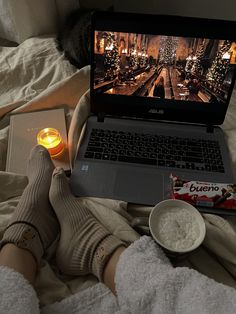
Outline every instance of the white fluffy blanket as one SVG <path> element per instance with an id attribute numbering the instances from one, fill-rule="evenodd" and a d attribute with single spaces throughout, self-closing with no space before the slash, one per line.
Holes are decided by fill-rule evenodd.
<path id="1" fill-rule="evenodd" d="M 68 139 L 71 163 L 74 158 L 80 133 L 90 111 L 88 90 L 89 84 L 89 66 L 78 71 L 65 60 L 63 56 L 57 51 L 54 38 L 33 38 L 26 41 L 16 48 L 0 48 L 0 191 L 0 237 L 1 237 L 11 215 L 27 183 L 27 177 L 5 172 L 9 122 L 9 114 L 17 112 L 29 112 L 37 109 L 58 108 L 63 105 L 68 108 L 67 123 L 69 128 Z M 220 282 L 236 287 L 236 218 L 230 217 L 225 219 L 215 215 L 204 215 L 207 228 L 207 235 L 203 246 L 191 254 L 184 264 L 196 269 Z M 108 229 L 124 241 L 132 242 L 140 236 L 128 225 L 133 215 L 148 215 L 151 207 L 136 206 L 120 201 L 90 198 L 82 198 L 81 202 L 90 209 L 95 216 L 105 224 Z M 54 263 L 55 243 L 52 247 L 38 274 L 35 286 L 42 305 L 49 304 L 88 287 L 95 283 L 96 279 L 91 276 L 76 278 L 60 276 Z M 234 164 L 234 168 L 236 171 L 236 94 L 235 91 L 223 126 L 227 139 Z"/>
<path id="2" fill-rule="evenodd" d="M 236 290 L 230 287 L 218 283 L 202 275 L 198 272 L 182 267 L 173 268 L 169 261 L 162 251 L 150 237 L 143 236 L 128 247 L 120 256 L 116 269 L 115 280 L 117 296 L 115 297 L 109 289 L 102 283 L 97 284 L 79 293 L 69 297 L 59 302 L 43 307 L 41 311 L 39 310 L 37 297 L 34 289 L 27 282 L 23 276 L 9 268 L 5 267 L 0 267 L 0 294 L 2 297 L 0 300 L 0 312 L 11 314 L 29 314 L 33 313 L 52 314 L 77 313 L 84 314 L 135 314 L 139 313 L 144 314 L 194 314 L 205 313 L 220 314 L 224 313 L 231 314 L 235 314 L 236 310 Z"/>

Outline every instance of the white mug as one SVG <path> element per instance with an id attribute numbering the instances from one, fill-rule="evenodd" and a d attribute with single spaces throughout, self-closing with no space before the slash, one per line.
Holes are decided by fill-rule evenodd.
<path id="1" fill-rule="evenodd" d="M 131 225 L 133 227 L 138 231 L 143 234 L 151 235 L 156 242 L 170 255 L 175 255 L 188 253 L 200 246 L 203 241 L 205 237 L 206 229 L 204 221 L 201 215 L 197 209 L 190 204 L 181 200 L 173 199 L 168 199 L 161 202 L 154 206 L 150 213 L 149 217 L 137 217 L 132 220 Z M 193 217 L 193 221 L 197 223 L 199 227 L 199 235 L 195 242 L 189 247 L 180 249 L 171 247 L 160 241 L 160 236 L 158 233 L 158 221 L 163 213 L 171 212 L 171 215 L 175 215 L 175 211 L 177 214 L 182 208 L 186 209 L 189 214 Z"/>

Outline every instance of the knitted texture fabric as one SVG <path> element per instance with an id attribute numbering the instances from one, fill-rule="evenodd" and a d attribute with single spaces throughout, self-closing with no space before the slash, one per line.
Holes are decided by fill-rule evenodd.
<path id="1" fill-rule="evenodd" d="M 13 243 L 19 247 L 29 250 L 35 258 L 39 265 L 40 260 L 48 246 L 54 241 L 58 234 L 59 230 L 59 224 L 55 214 L 49 202 L 49 190 L 51 182 L 51 178 L 54 167 L 48 152 L 44 147 L 38 145 L 32 149 L 28 163 L 28 180 L 29 182 L 23 193 L 21 198 L 10 220 L 9 224 L 5 231 L 1 242 L 1 246 L 7 243 Z"/>

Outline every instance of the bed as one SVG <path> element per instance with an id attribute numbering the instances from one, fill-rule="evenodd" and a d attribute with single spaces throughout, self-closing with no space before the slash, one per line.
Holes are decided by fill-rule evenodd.
<path id="1" fill-rule="evenodd" d="M 56 48 L 55 36 L 51 35 L 37 36 L 25 39 L 18 45 L 7 42 L 8 48 L 5 40 L 1 42 L 0 53 L 0 239 L 27 183 L 27 177 L 5 171 L 10 114 L 18 112 L 28 112 L 44 109 L 66 107 L 66 117 L 68 132 L 68 143 L 70 155 L 70 159 L 72 166 L 83 126 L 90 112 L 89 97 L 89 78 L 90 70 L 89 65 L 79 70 L 72 66 Z M 219 282 L 224 283 L 236 288 L 236 217 L 222 217 L 215 215 L 204 214 L 207 230 L 205 241 L 201 247 L 188 256 L 186 260 L 179 262 L 178 266 L 186 266 L 194 268 Z M 42 264 L 36 280 L 35 287 L 42 306 L 57 301 L 97 283 L 97 279 L 92 276 L 85 276 L 75 278 L 61 275 L 55 264 L 55 252 L 57 241 L 51 247 Z M 151 208 L 108 199 L 84 198 L 81 200 L 92 212 L 110 231 L 123 240 L 128 243 L 135 241 L 140 235 L 131 228 L 130 224 L 133 217 L 142 215 L 148 216 Z M 228 143 L 236 177 L 236 90 L 235 88 L 225 121 L 222 127 Z"/>

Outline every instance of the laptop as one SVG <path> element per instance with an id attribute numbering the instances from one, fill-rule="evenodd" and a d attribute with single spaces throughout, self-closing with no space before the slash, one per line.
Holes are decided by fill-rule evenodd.
<path id="1" fill-rule="evenodd" d="M 96 12 L 92 18 L 91 67 L 91 77 L 90 92 L 92 113 L 87 122 L 86 129 L 76 157 L 70 180 L 71 188 L 75 196 L 88 196 L 115 199 L 139 204 L 152 205 L 170 196 L 170 175 L 173 174 L 185 179 L 229 183 L 234 181 L 229 153 L 223 132 L 219 126 L 223 123 L 235 80 L 236 59 L 234 52 L 236 23 L 231 21 L 215 20 L 174 16 L 162 16 L 108 12 Z"/>

